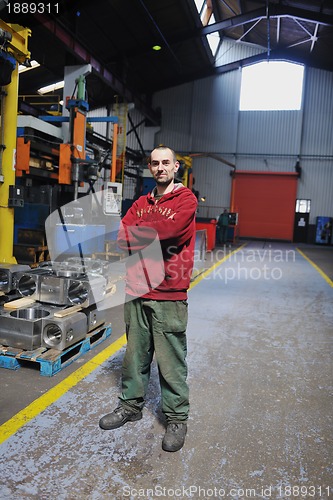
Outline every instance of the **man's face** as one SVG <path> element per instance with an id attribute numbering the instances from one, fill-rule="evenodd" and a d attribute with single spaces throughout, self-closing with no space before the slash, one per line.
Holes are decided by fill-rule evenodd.
<path id="1" fill-rule="evenodd" d="M 165 149 L 161 149 L 153 150 L 151 154 L 151 160 L 149 165 L 149 169 L 155 180 L 157 184 L 162 186 L 166 186 L 173 182 L 175 173 L 179 170 L 179 162 L 174 160 L 172 153 L 169 149 Z"/>

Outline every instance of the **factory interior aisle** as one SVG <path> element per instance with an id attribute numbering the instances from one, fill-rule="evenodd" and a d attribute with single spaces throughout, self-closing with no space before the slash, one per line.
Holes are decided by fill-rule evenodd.
<path id="1" fill-rule="evenodd" d="M 235 498 L 262 498 L 266 499 L 305 498 L 326 499 L 333 495 L 329 488 L 332 477 L 332 382 L 333 282 L 315 268 L 293 244 L 250 242 L 232 252 L 228 252 L 215 264 L 193 282 L 189 296 L 188 356 L 191 408 L 188 433 L 184 448 L 176 453 L 164 453 L 160 447 L 165 428 L 159 405 L 159 387 L 156 367 L 154 363 L 143 419 L 113 431 L 103 431 L 97 426 L 100 416 L 115 408 L 120 387 L 121 365 L 124 352 L 123 342 L 120 337 L 111 357 L 101 364 L 97 356 L 90 361 L 93 367 L 87 375 L 61 390 L 66 383 L 65 378 L 50 396 L 49 403 L 42 412 L 31 418 L 27 412 L 26 423 L 2 441 L 0 463 L 1 476 L 0 499 L 76 499 L 99 500 L 133 498 Z M 0 432 L 5 432 L 13 422 L 0 426 Z"/>

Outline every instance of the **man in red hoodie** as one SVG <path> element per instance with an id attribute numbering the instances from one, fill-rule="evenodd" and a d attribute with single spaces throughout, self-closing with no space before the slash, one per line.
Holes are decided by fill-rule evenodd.
<path id="1" fill-rule="evenodd" d="M 120 396 L 120 405 L 112 412 L 101 418 L 99 424 L 102 429 L 115 429 L 127 423 L 141 419 L 143 406 L 149 380 L 151 363 L 155 352 L 159 375 L 162 403 L 162 410 L 166 418 L 167 427 L 162 443 L 163 450 L 172 452 L 181 449 L 184 444 L 186 434 L 189 409 L 189 391 L 187 383 L 187 370 L 186 357 L 187 351 L 186 332 L 188 313 L 187 295 L 193 266 L 195 239 L 195 215 L 197 207 L 197 199 L 191 190 L 179 183 L 175 183 L 175 176 L 180 166 L 174 151 L 167 147 L 160 146 L 152 151 L 148 165 L 150 171 L 156 182 L 156 186 L 152 192 L 135 201 L 122 220 L 118 236 L 118 245 L 129 252 L 126 267 L 126 301 L 124 307 L 124 317 L 126 325 L 127 345 L 122 371 L 122 392 Z M 149 251 L 150 247 L 155 249 L 157 240 L 159 251 Z"/>

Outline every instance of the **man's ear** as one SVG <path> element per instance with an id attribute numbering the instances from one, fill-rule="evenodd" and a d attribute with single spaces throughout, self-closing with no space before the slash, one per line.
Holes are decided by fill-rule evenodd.
<path id="1" fill-rule="evenodd" d="M 178 161 L 176 161 L 175 164 L 175 172 L 177 172 L 179 170 L 180 166 L 180 162 Z"/>

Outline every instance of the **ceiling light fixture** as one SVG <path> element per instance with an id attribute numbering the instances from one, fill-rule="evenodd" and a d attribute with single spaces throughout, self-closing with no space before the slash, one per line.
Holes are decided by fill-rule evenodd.
<path id="1" fill-rule="evenodd" d="M 19 74 L 24 73 L 24 72 L 29 71 L 36 68 L 40 66 L 40 65 L 36 60 L 32 60 L 29 62 L 29 66 L 21 65 L 20 64 L 18 68 Z"/>
<path id="2" fill-rule="evenodd" d="M 60 81 L 53 84 L 40 88 L 37 92 L 42 95 L 60 89 L 64 87 L 64 81 Z"/>

